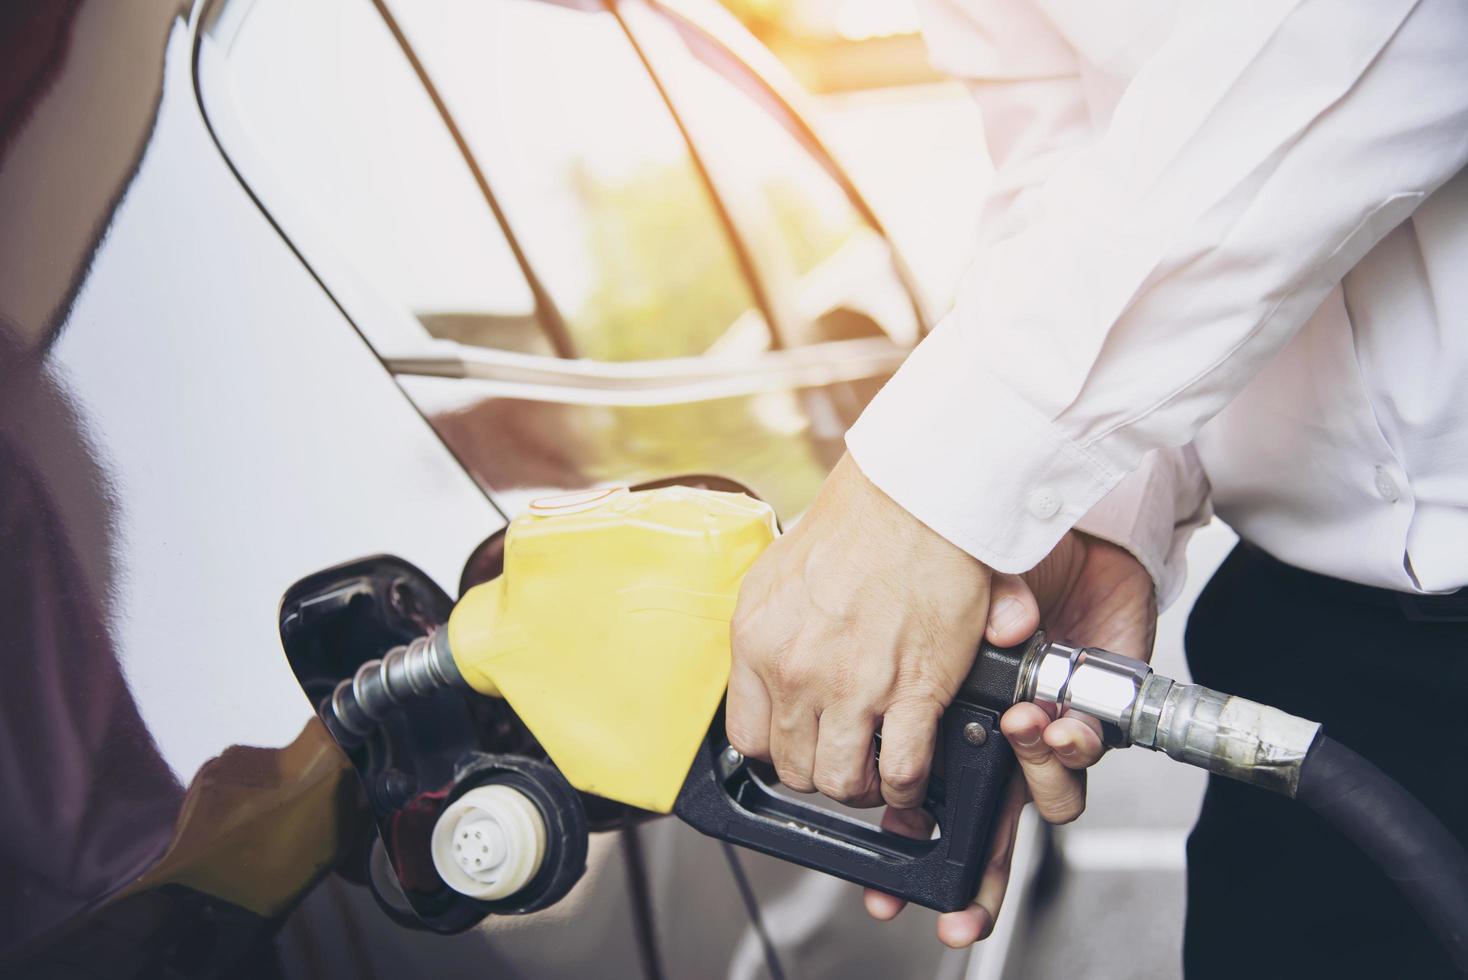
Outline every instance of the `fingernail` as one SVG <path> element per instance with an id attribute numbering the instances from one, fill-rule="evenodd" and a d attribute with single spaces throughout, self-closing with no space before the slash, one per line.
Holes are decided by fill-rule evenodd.
<path id="1" fill-rule="evenodd" d="M 989 616 L 990 622 L 995 629 L 1002 632 L 1018 623 L 1025 613 L 1024 605 L 1016 599 L 1007 595 L 1000 598 L 991 610 Z"/>
<path id="2" fill-rule="evenodd" d="M 1059 756 L 1065 759 L 1070 759 L 1076 756 L 1077 752 L 1076 746 L 1071 743 L 1067 742 L 1055 749 Z"/>
<path id="3" fill-rule="evenodd" d="M 1029 729 L 1015 734 L 1015 741 L 1020 747 L 1028 749 L 1040 745 L 1042 733 L 1040 729 Z"/>

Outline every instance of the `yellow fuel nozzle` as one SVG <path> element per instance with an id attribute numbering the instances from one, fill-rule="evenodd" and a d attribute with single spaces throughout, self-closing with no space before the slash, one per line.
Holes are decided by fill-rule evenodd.
<path id="1" fill-rule="evenodd" d="M 503 575 L 468 591 L 455 607 L 447 625 L 449 650 L 464 680 L 479 693 L 505 698 L 571 784 L 579 790 L 655 812 L 669 813 L 726 688 L 730 662 L 729 625 L 744 574 L 777 534 L 772 508 L 746 495 L 675 486 L 634 492 L 619 488 L 539 501 L 508 527 Z"/>

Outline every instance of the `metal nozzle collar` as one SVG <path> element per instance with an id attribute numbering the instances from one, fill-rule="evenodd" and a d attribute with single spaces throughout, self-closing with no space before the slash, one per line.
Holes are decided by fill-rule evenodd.
<path id="1" fill-rule="evenodd" d="M 1130 744 L 1133 721 L 1143 688 L 1153 671 L 1144 662 L 1099 649 L 1078 648 L 1057 642 L 1047 642 L 1037 646 L 1022 668 L 1019 683 L 1020 700 L 1042 701 L 1056 704 L 1062 711 L 1073 709 L 1101 721 L 1105 745 L 1118 747 Z"/>
<path id="2" fill-rule="evenodd" d="M 1041 640 L 1026 651 L 1019 675 L 1016 700 L 1043 701 L 1090 715 L 1102 723 L 1104 744 L 1117 747 L 1134 744 L 1164 753 L 1179 761 L 1290 796 L 1296 794 L 1302 762 L 1319 735 L 1320 725 L 1276 709 L 1196 685 L 1184 684 L 1154 673 L 1144 662 L 1099 649 L 1077 647 Z"/>

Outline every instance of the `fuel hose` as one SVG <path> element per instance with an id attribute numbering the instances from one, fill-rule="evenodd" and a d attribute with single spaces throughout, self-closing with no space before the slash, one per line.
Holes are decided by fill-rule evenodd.
<path id="1" fill-rule="evenodd" d="M 1423 803 L 1365 758 L 1330 738 L 1321 736 L 1307 754 L 1301 768 L 1295 798 L 1326 820 L 1371 858 L 1396 885 L 1442 943 L 1459 971 L 1468 975 L 1468 850 Z"/>

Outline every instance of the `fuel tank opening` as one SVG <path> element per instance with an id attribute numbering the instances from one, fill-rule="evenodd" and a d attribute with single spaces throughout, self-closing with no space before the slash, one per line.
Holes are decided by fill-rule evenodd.
<path id="1" fill-rule="evenodd" d="M 472 927 L 492 911 L 488 904 L 448 888 L 434 867 L 430 844 L 433 823 L 465 776 L 484 758 L 517 758 L 530 765 L 545 757 L 538 744 L 503 701 L 466 694 L 453 685 L 432 644 L 433 628 L 447 619 L 454 602 L 431 578 L 409 563 L 393 556 L 375 556 L 324 570 L 295 583 L 284 596 L 280 613 L 281 642 L 297 680 L 360 778 L 355 792 L 341 802 L 346 842 L 336 857 L 335 870 L 346 879 L 370 888 L 379 906 L 395 921 L 412 928 L 451 933 Z M 539 805 L 543 794 L 526 792 Z"/>

